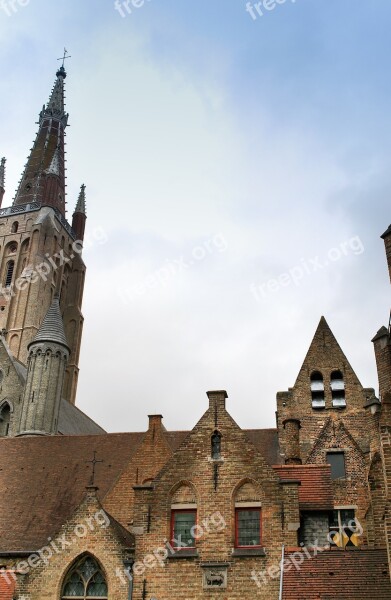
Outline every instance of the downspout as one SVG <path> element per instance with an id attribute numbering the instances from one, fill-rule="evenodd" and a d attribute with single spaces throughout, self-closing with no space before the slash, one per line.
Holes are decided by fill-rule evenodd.
<path id="1" fill-rule="evenodd" d="M 280 583 L 279 600 L 282 600 L 283 590 L 283 585 L 284 565 L 284 560 L 285 548 L 283 544 L 282 549 L 282 555 L 280 569 Z"/>

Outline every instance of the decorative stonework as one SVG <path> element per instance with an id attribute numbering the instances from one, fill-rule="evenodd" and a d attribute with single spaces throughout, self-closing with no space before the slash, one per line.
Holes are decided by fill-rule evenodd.
<path id="1" fill-rule="evenodd" d="M 227 575 L 228 563 L 205 563 L 201 565 L 203 569 L 203 589 L 227 589 Z"/>

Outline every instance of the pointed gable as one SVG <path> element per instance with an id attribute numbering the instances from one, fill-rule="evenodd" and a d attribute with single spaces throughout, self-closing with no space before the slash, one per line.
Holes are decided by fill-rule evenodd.
<path id="1" fill-rule="evenodd" d="M 322 316 L 319 323 L 297 378 L 295 386 L 299 384 L 304 378 L 306 381 L 313 371 L 321 371 L 326 381 L 333 370 L 347 371 L 355 384 L 361 385 L 355 373 L 328 324 L 324 316 Z"/>

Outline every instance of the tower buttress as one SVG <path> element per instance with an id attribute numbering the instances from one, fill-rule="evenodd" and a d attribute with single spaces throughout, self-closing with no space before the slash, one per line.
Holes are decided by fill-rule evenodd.
<path id="1" fill-rule="evenodd" d="M 59 304 L 59 296 L 56 294 L 50 307 L 35 338 L 28 346 L 29 351 L 27 377 L 23 395 L 19 426 L 17 435 L 52 435 L 58 433 L 58 422 L 65 371 L 70 351 L 65 335 Z"/>

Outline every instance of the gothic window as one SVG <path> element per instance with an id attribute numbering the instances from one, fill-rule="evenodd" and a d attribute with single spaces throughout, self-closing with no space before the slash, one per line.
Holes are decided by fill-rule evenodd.
<path id="1" fill-rule="evenodd" d="M 16 221 L 12 223 L 11 231 L 12 233 L 16 233 L 18 230 L 18 222 Z"/>
<path id="2" fill-rule="evenodd" d="M 6 268 L 6 272 L 5 281 L 4 283 L 5 287 L 10 287 L 12 280 L 14 269 L 14 261 L 9 261 L 7 264 Z"/>
<path id="3" fill-rule="evenodd" d="M 262 514 L 261 489 L 253 482 L 249 481 L 244 483 L 237 489 L 234 497 L 235 503 L 235 548 L 259 548 L 262 544 Z"/>
<path id="4" fill-rule="evenodd" d="M 61 600 L 72 600 L 70 599 L 85 600 L 95 598 L 104 599 L 108 599 L 108 589 L 105 577 L 102 570 L 95 559 L 90 556 L 85 556 L 72 567 L 65 579 L 63 586 Z"/>
<path id="5" fill-rule="evenodd" d="M 221 434 L 217 431 L 215 431 L 212 436 L 211 439 L 211 455 L 212 459 L 217 460 L 221 459 Z"/>
<path id="6" fill-rule="evenodd" d="M 235 510 L 236 531 L 235 540 L 235 546 L 238 548 L 257 547 L 261 547 L 261 507 L 253 507 L 237 508 Z"/>
<path id="7" fill-rule="evenodd" d="M 330 381 L 330 385 L 332 393 L 332 403 L 333 407 L 342 408 L 346 407 L 345 388 L 343 374 L 338 370 L 331 373 Z"/>
<path id="8" fill-rule="evenodd" d="M 195 532 L 197 513 L 196 509 L 182 509 L 178 510 L 174 509 L 171 512 L 171 542 L 173 547 L 177 549 L 182 549 L 195 548 Z"/>
<path id="9" fill-rule="evenodd" d="M 195 492 L 192 486 L 187 483 L 181 483 L 175 490 L 171 497 L 171 512 L 170 537 L 172 546 L 178 550 L 185 549 L 193 549 L 196 545 L 196 541 L 197 507 L 197 501 Z"/>
<path id="10" fill-rule="evenodd" d="M 323 377 L 321 373 L 316 371 L 311 374 L 310 381 L 311 392 L 312 402 L 312 407 L 318 409 L 325 408 L 325 401 L 324 386 Z"/>
<path id="11" fill-rule="evenodd" d="M 4 437 L 8 436 L 10 423 L 11 412 L 10 407 L 8 403 L 5 403 L 0 409 L 0 437 Z"/>
<path id="12" fill-rule="evenodd" d="M 346 477 L 345 460 L 345 452 L 335 451 L 337 452 L 327 452 L 326 459 L 327 463 L 331 465 L 331 476 L 332 480 Z"/>

